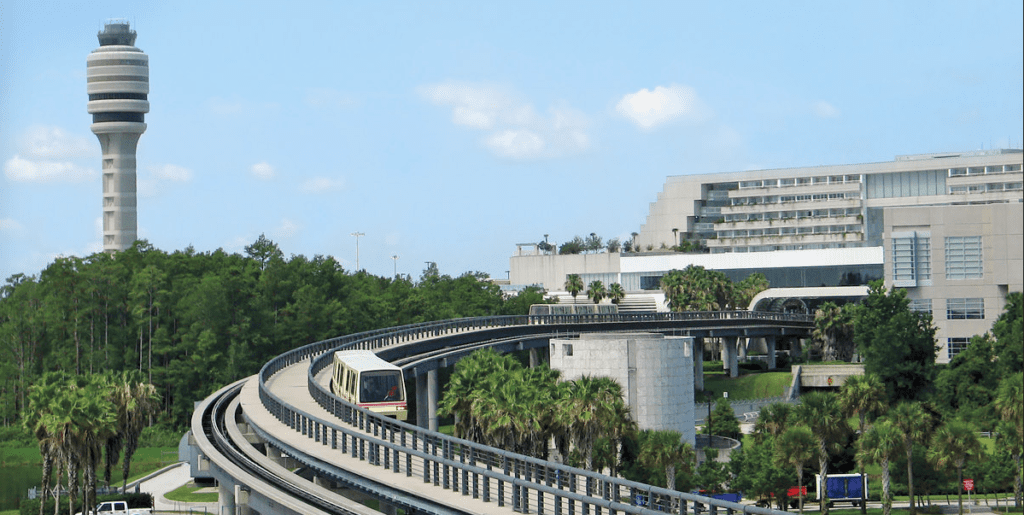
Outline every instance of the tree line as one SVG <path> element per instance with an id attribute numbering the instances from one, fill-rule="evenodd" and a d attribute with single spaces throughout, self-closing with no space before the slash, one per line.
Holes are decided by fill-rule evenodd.
<path id="1" fill-rule="evenodd" d="M 894 476 L 899 474 L 910 500 L 910 513 L 917 511 L 915 487 L 924 487 L 926 492 L 956 484 L 959 498 L 965 470 L 975 466 L 973 473 L 986 476 L 991 483 L 1001 483 L 1012 477 L 1015 505 L 1021 506 L 1021 457 L 1024 446 L 1024 390 L 1022 322 L 1024 318 L 1021 292 L 1008 294 L 1005 312 L 993 323 L 991 332 L 973 337 L 971 344 L 946 366 L 935 366 L 935 330 L 930 313 L 911 310 L 905 289 L 886 290 L 879 281 L 870 285 L 868 298 L 860 304 L 843 306 L 840 323 L 848 326 L 836 329 L 833 324 L 819 323 L 816 337 L 828 338 L 831 330 L 834 342 L 848 336 L 865 361 L 865 375 L 848 377 L 838 392 L 814 392 L 801 396 L 800 405 L 772 404 L 762 409 L 755 426 L 755 443 L 733 456 L 731 486 L 767 498 L 773 494 L 783 509 L 786 491 L 794 479 L 803 482 L 805 466 L 814 466 L 824 476 L 837 467 L 847 470 L 853 463 L 861 475 L 867 462 L 881 466 L 883 513 L 891 511 Z M 981 429 L 996 434 L 996 449 L 991 455 L 984 452 L 978 436 Z M 777 467 L 778 462 L 790 465 L 789 472 Z M 827 499 L 822 498 L 820 510 L 825 514 Z M 847 421 L 851 416 L 858 421 L 853 429 Z M 838 310 L 828 307 L 820 318 Z"/>
<path id="2" fill-rule="evenodd" d="M 171 252 L 162 251 L 143 241 L 118 254 L 99 253 L 84 257 L 58 257 L 37 276 L 15 274 L 0 287 L 0 414 L 4 426 L 17 427 L 28 407 L 31 388 L 48 372 L 60 371 L 79 375 L 136 370 L 155 388 L 159 401 L 153 420 L 177 429 L 186 427 L 194 404 L 225 384 L 257 372 L 269 358 L 296 347 L 335 336 L 400 325 L 453 318 L 527 313 L 529 304 L 543 302 L 543 293 L 533 288 L 506 301 L 497 285 L 478 272 L 454 277 L 440 274 L 432 265 L 415 281 L 409 276 L 379 277 L 360 271 L 346 271 L 332 256 L 286 256 L 274 242 L 262 236 L 240 254 L 222 251 L 198 252 L 192 248 Z"/>

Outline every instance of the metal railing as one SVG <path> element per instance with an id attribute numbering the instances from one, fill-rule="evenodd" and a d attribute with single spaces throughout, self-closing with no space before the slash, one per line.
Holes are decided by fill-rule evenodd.
<path id="1" fill-rule="evenodd" d="M 691 508 L 698 513 L 705 508 L 715 515 L 719 509 L 764 515 L 784 513 L 774 510 L 709 498 L 634 482 L 526 456 L 445 435 L 378 415 L 343 401 L 326 390 L 314 378 L 332 362 L 329 351 L 341 349 L 376 349 L 463 332 L 506 327 L 537 326 L 537 332 L 548 332 L 550 324 L 569 324 L 580 327 L 590 324 L 698 321 L 757 321 L 808 328 L 814 319 L 807 315 L 739 311 L 711 312 L 486 317 L 417 324 L 335 338 L 297 348 L 268 362 L 259 373 L 259 396 L 264 407 L 279 420 L 309 439 L 395 473 L 421 476 L 423 481 L 522 512 L 586 515 L 595 514 L 670 512 L 687 513 Z M 336 418 L 327 421 L 295 406 L 289 406 L 271 391 L 266 382 L 279 370 L 311 359 L 307 380 L 311 398 Z"/>

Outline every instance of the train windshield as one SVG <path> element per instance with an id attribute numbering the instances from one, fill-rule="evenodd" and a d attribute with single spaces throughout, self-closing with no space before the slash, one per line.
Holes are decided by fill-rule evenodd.
<path id="1" fill-rule="evenodd" d="M 369 371 L 360 373 L 360 403 L 381 402 L 394 402 L 403 401 L 402 375 L 400 371 Z"/>

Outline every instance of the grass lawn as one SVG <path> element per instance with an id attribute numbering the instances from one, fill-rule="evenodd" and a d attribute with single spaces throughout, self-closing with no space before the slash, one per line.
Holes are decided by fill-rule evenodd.
<path id="1" fill-rule="evenodd" d="M 195 493 L 201 488 L 190 482 L 166 494 L 165 497 L 169 500 L 181 502 L 218 502 L 218 493 L 214 492 L 202 493 Z"/>
<path id="2" fill-rule="evenodd" d="M 722 392 L 729 391 L 729 400 L 747 400 L 782 396 L 792 382 L 792 375 L 788 372 L 763 372 L 743 375 L 735 378 L 728 377 L 723 374 L 705 374 L 705 391 L 713 392 L 716 397 L 722 397 Z"/>

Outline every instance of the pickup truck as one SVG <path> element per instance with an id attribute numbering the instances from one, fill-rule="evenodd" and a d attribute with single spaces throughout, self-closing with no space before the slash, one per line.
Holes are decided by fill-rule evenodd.
<path id="1" fill-rule="evenodd" d="M 151 515 L 151 509 L 147 508 L 133 508 L 129 509 L 126 501 L 107 501 L 99 504 L 94 511 L 98 514 L 107 515 Z M 83 515 L 80 511 L 77 515 Z"/>

